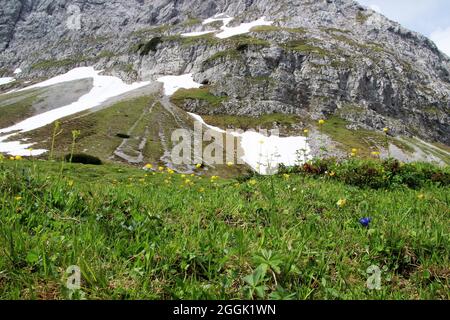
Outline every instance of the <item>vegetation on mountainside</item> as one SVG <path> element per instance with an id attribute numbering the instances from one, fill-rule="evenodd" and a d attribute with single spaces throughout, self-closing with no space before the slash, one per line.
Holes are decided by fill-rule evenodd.
<path id="1" fill-rule="evenodd" d="M 414 190 L 401 183 L 373 190 L 362 184 L 358 187 L 327 173 L 314 175 L 286 173 L 270 177 L 251 176 L 236 180 L 209 177 L 199 168 L 193 176 L 176 174 L 171 169 L 150 167 L 146 171 L 111 165 L 91 166 L 18 159 L 14 160 L 1 159 L 0 167 L 0 299 L 63 299 L 67 298 L 108 299 L 429 299 L 449 299 L 449 189 L 435 183 L 425 181 Z M 67 280 L 66 269 L 74 264 L 81 268 L 81 290 L 71 296 L 65 285 Z M 367 281 L 371 275 L 366 272 L 371 265 L 381 270 L 381 290 L 368 290 Z M 352 171 L 359 174 L 360 163 L 347 162 L 336 175 L 351 176 Z M 411 167 L 421 171 L 422 165 L 415 164 Z"/>

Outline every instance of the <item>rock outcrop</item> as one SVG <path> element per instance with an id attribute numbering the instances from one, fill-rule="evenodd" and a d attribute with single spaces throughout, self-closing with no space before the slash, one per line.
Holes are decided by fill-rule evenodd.
<path id="1" fill-rule="evenodd" d="M 77 0 L 0 0 L 0 75 L 8 76 L 19 66 L 24 72 L 19 76 L 24 79 L 54 76 L 77 66 L 91 65 L 127 80 L 148 80 L 166 74 L 194 73 L 195 80 L 208 86 L 210 93 L 221 98 L 221 104 L 202 112 L 255 116 L 271 112 L 291 113 L 315 119 L 325 116 L 335 115 L 347 120 L 352 128 L 380 129 L 386 126 L 392 128 L 394 134 L 414 135 L 430 141 L 439 141 L 450 146 L 450 60 L 428 39 L 351 0 L 235 0 L 204 1 L 200 0 Z M 182 33 L 220 28 L 220 22 L 203 26 L 202 21 L 222 12 L 234 18 L 230 25 L 253 21 L 263 16 L 274 23 L 270 26 L 257 27 L 247 34 L 221 40 L 212 34 L 195 37 L 182 37 Z M 187 101 L 185 107 L 191 111 L 199 111 L 201 103 Z"/>

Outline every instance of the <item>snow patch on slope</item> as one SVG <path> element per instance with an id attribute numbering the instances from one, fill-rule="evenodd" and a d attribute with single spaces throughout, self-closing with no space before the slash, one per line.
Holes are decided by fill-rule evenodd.
<path id="1" fill-rule="evenodd" d="M 90 92 L 84 95 L 77 101 L 68 105 L 43 113 L 29 118 L 8 128 L 0 129 L 0 152 L 7 153 L 13 155 L 30 155 L 28 148 L 33 144 L 23 144 L 19 142 L 5 142 L 5 140 L 17 134 L 31 131 L 52 123 L 57 120 L 98 106 L 102 103 L 109 99 L 137 89 L 150 84 L 150 82 L 133 83 L 129 85 L 125 83 L 120 79 L 116 77 L 100 75 L 101 71 L 97 71 L 90 67 L 83 67 L 74 69 L 65 74 L 53 78 L 20 90 L 21 91 L 38 88 L 46 87 L 65 82 L 89 78 L 93 78 L 93 87 Z M 5 133 L 13 133 L 12 135 L 4 136 Z M 46 150 L 40 150 L 41 154 Z"/>
<path id="2" fill-rule="evenodd" d="M 255 21 L 247 23 L 243 23 L 238 26 L 234 27 L 228 27 L 225 25 L 221 27 L 222 32 L 216 35 L 217 38 L 223 39 L 238 35 L 249 33 L 252 28 L 258 26 L 264 26 L 271 25 L 274 23 L 271 21 L 266 21 L 264 16 L 261 18 Z"/>
<path id="3" fill-rule="evenodd" d="M 219 30 L 207 31 L 194 32 L 182 34 L 183 37 L 193 37 L 207 34 L 217 32 L 216 37 L 222 39 L 229 38 L 233 36 L 249 33 L 252 28 L 258 26 L 265 26 L 274 24 L 272 21 L 266 21 L 264 17 L 252 22 L 247 23 L 243 23 L 238 26 L 234 27 L 228 27 L 229 23 L 235 18 L 222 14 L 209 18 L 203 21 L 203 26 L 214 22 L 221 21 L 223 22 L 223 26 Z"/>
<path id="4" fill-rule="evenodd" d="M 311 150 L 306 137 L 301 136 L 285 137 L 281 137 L 274 135 L 267 136 L 263 134 L 253 131 L 247 131 L 243 133 L 233 133 L 232 135 L 239 138 L 240 147 L 243 149 L 244 153 L 242 160 L 259 173 L 265 175 L 276 173 L 279 165 L 283 164 L 287 166 L 293 166 L 307 161 L 311 159 L 310 155 Z M 188 113 L 193 119 L 200 122 L 208 128 L 221 133 L 227 132 L 219 128 L 209 125 L 205 122 L 201 116 L 192 113 Z"/>
<path id="5" fill-rule="evenodd" d="M 192 74 L 184 74 L 186 75 L 174 76 L 167 76 L 161 77 L 157 79 L 158 82 L 162 82 L 164 85 L 164 91 L 165 95 L 170 96 L 174 94 L 177 90 L 182 88 L 185 89 L 200 88 L 201 86 L 202 85 L 194 81 L 193 76 Z"/>
<path id="6" fill-rule="evenodd" d="M 239 139 L 241 148 L 244 150 L 244 155 L 241 159 L 255 170 L 261 174 L 270 174 L 275 173 L 280 163 L 289 166 L 295 165 L 300 162 L 304 162 L 310 159 L 309 155 L 311 150 L 306 137 L 301 136 L 297 137 L 280 137 L 275 135 L 267 136 L 261 133 L 251 131 L 247 131 L 243 133 L 234 132 L 233 135 Z M 169 96 L 173 95 L 179 88 L 198 88 L 202 85 L 195 82 L 192 77 L 192 74 L 177 76 L 165 76 L 157 80 L 164 83 L 165 94 Z M 201 116 L 192 113 L 188 113 L 193 119 L 201 123 L 209 129 L 222 133 L 227 133 L 223 129 L 206 124 Z M 304 155 L 303 159 L 299 159 L 298 151 Z"/>
<path id="7" fill-rule="evenodd" d="M 15 79 L 11 77 L 3 77 L 5 78 L 0 78 L 0 85 L 2 85 L 10 83 L 15 81 Z"/>
<path id="8" fill-rule="evenodd" d="M 216 32 L 217 31 L 214 30 L 210 31 L 204 31 L 196 32 L 184 33 L 180 35 L 183 37 L 195 37 L 204 35 Z"/>

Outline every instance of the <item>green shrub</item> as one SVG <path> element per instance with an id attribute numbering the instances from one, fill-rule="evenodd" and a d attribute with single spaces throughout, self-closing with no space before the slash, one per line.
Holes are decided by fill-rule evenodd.
<path id="1" fill-rule="evenodd" d="M 338 161 L 335 159 L 316 159 L 300 166 L 290 167 L 280 166 L 279 174 L 290 173 L 296 173 L 339 180 L 347 184 L 365 188 L 371 188 L 376 189 L 403 186 L 414 189 L 418 189 L 423 187 L 428 184 L 433 184 L 445 187 L 450 185 L 450 173 L 448 167 L 443 168 L 427 163 L 414 163 L 406 164 L 394 159 L 380 160 L 375 160 L 351 159 L 343 161 Z"/>
<path id="2" fill-rule="evenodd" d="M 145 56 L 149 54 L 151 52 L 149 51 L 155 52 L 157 51 L 157 47 L 161 42 L 162 44 L 162 38 L 160 37 L 154 37 L 149 41 L 144 43 L 140 43 L 137 48 L 138 53 L 139 52 L 141 56 Z"/>
<path id="3" fill-rule="evenodd" d="M 65 156 L 65 160 L 68 162 L 83 164 L 94 165 L 102 165 L 102 161 L 98 158 L 97 157 L 85 154 L 74 154 L 73 156 L 69 154 Z M 71 157 L 73 159 L 70 161 Z"/>

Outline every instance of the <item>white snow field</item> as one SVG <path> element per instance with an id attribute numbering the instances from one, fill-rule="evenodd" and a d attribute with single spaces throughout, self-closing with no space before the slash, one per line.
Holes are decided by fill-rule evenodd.
<path id="1" fill-rule="evenodd" d="M 264 26 L 271 25 L 274 23 L 271 21 L 266 21 L 264 16 L 261 18 L 255 21 L 247 23 L 243 23 L 238 26 L 234 27 L 227 27 L 227 25 L 222 26 L 221 29 L 223 31 L 215 36 L 219 38 L 223 39 L 238 35 L 249 33 L 252 28 L 258 26 Z"/>
<path id="2" fill-rule="evenodd" d="M 259 173 L 264 175 L 268 175 L 276 173 L 279 165 L 283 164 L 287 166 L 291 166 L 306 162 L 310 159 L 310 154 L 311 150 L 306 137 L 301 136 L 285 137 L 281 137 L 274 135 L 267 136 L 263 134 L 253 131 L 247 131 L 243 133 L 232 133 L 235 137 L 239 138 L 240 145 L 244 152 L 242 160 Z M 193 119 L 200 122 L 208 128 L 221 133 L 227 132 L 219 128 L 208 125 L 201 116 L 192 113 L 188 113 Z"/>
<path id="3" fill-rule="evenodd" d="M 205 25 L 209 24 L 214 22 L 221 21 L 223 22 L 223 26 L 227 26 L 234 18 L 235 17 L 231 17 L 223 13 L 219 14 L 218 14 L 211 18 L 204 20 L 202 24 Z"/>
<path id="4" fill-rule="evenodd" d="M 204 31 L 196 32 L 184 33 L 180 35 L 183 37 L 195 37 L 204 35 L 216 32 L 215 30 L 210 30 L 212 31 Z"/>
<path id="5" fill-rule="evenodd" d="M 15 79 L 11 77 L 3 77 L 5 78 L 0 78 L 0 85 L 2 85 L 10 83 L 15 81 Z"/>
<path id="6" fill-rule="evenodd" d="M 21 68 L 17 68 L 16 70 L 15 68 L 14 74 L 17 74 L 15 75 L 20 74 L 22 73 L 22 69 Z"/>
<path id="7" fill-rule="evenodd" d="M 182 88 L 185 89 L 200 88 L 201 84 L 198 83 L 193 80 L 193 75 L 191 74 L 184 74 L 186 75 L 174 76 L 167 76 L 161 77 L 157 79 L 158 82 L 162 82 L 164 85 L 164 91 L 165 95 L 170 96 L 174 94 L 177 90 Z"/>
<path id="8" fill-rule="evenodd" d="M 306 137 L 301 136 L 295 137 L 281 137 L 273 135 L 269 136 L 253 131 L 247 131 L 243 133 L 233 133 L 233 135 L 239 138 L 241 147 L 244 151 L 243 161 L 261 174 L 270 174 L 275 172 L 279 164 L 284 164 L 288 166 L 297 164 L 301 162 L 307 161 L 311 150 Z M 192 73 L 178 76 L 168 76 L 159 78 L 156 80 L 164 83 L 164 87 L 165 95 L 170 96 L 174 94 L 179 88 L 200 88 L 201 84 L 197 83 L 193 80 Z M 208 128 L 221 133 L 225 133 L 225 131 L 217 127 L 211 126 L 206 123 L 201 116 L 192 113 L 188 113 L 193 119 L 200 122 Z M 299 158 L 298 150 L 303 155 L 303 159 Z"/>
<path id="9" fill-rule="evenodd" d="M 129 84 L 124 83 L 122 80 L 116 77 L 99 75 L 103 71 L 97 71 L 90 67 L 80 67 L 72 70 L 64 74 L 20 90 L 21 91 L 37 88 L 41 88 L 65 82 L 76 80 L 91 78 L 93 79 L 93 87 L 90 92 L 81 97 L 78 101 L 62 107 L 31 117 L 8 128 L 0 129 L 0 148 L 0 152 L 7 153 L 13 155 L 30 155 L 28 148 L 33 144 L 23 144 L 17 141 L 11 142 L 3 142 L 15 134 L 28 132 L 52 123 L 57 120 L 73 114 L 93 108 L 98 106 L 102 103 L 109 99 L 137 89 L 150 84 L 152 82 L 144 82 Z M 14 133 L 6 137 L 1 135 L 7 133 Z M 41 154 L 46 151 L 40 150 Z M 38 151 L 34 151 L 36 155 Z"/>
<path id="10" fill-rule="evenodd" d="M 217 38 L 223 39 L 238 35 L 249 33 L 252 28 L 258 26 L 265 26 L 274 24 L 272 21 L 266 21 L 264 17 L 252 22 L 247 23 L 243 23 L 238 26 L 234 27 L 228 27 L 229 23 L 235 18 L 223 14 L 219 14 L 211 18 L 204 20 L 202 24 L 205 25 L 218 21 L 222 21 L 224 25 L 220 27 L 220 30 L 206 31 L 195 32 L 187 33 L 182 34 L 183 37 L 193 37 L 207 34 L 215 32 Z"/>

